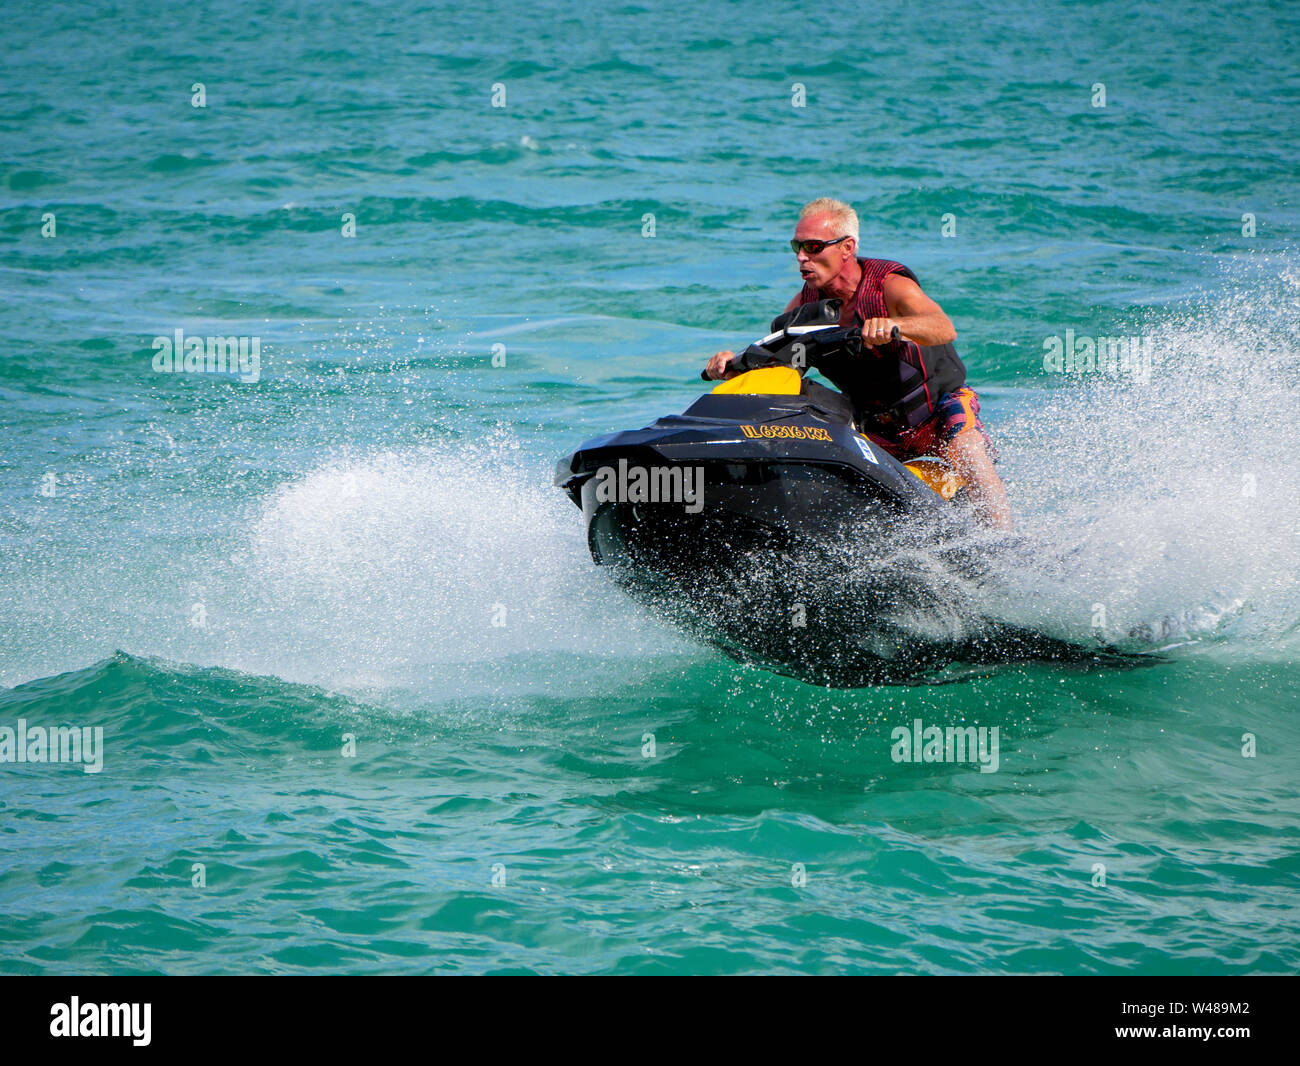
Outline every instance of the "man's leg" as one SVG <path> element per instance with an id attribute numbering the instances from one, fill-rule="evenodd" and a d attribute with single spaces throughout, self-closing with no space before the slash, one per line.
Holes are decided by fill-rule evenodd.
<path id="1" fill-rule="evenodd" d="M 947 443 L 946 457 L 954 468 L 966 481 L 977 519 L 992 528 L 1009 531 L 1014 527 L 1008 495 L 990 457 L 982 434 L 973 428 L 961 431 Z"/>
<path id="2" fill-rule="evenodd" d="M 942 455 L 967 483 L 976 517 L 991 528 L 1010 531 L 1013 527 L 1010 503 L 1006 490 L 994 467 L 993 458 L 990 454 L 985 430 L 978 416 L 979 407 L 977 394 L 967 386 L 946 395 L 940 405 L 945 420 L 940 435 L 944 440 Z"/>

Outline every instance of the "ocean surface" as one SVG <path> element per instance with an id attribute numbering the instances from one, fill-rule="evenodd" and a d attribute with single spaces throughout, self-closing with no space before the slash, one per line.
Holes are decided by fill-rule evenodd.
<path id="1" fill-rule="evenodd" d="M 102 733 L 98 773 L 89 762 L 0 761 L 0 973 L 1277 973 L 1300 966 L 1300 456 L 1293 437 L 1300 381 L 1300 8 L 1289 2 L 1137 8 L 1123 3 L 712 3 L 12 2 L 0 48 L 0 734 L 62 726 Z M 904 261 L 953 319 L 1023 534 L 1048 561 L 954 593 L 949 616 L 913 619 L 916 641 L 961 630 L 974 609 L 1081 646 L 1121 646 L 1125 660 L 957 662 L 918 683 L 827 689 L 746 666 L 677 633 L 622 595 L 587 556 L 579 512 L 550 483 L 556 459 L 585 438 L 682 410 L 698 393 L 705 357 L 759 335 L 800 285 L 787 242 L 800 204 L 820 194 L 849 199 L 863 216 L 863 253 Z M 917 723 L 999 729 L 999 764 L 894 761 L 893 730 Z M 176 335 L 256 338 L 248 373 L 166 372 L 154 360 Z M 1148 366 L 1055 372 L 1048 355 L 1069 337 L 1146 339 Z"/>

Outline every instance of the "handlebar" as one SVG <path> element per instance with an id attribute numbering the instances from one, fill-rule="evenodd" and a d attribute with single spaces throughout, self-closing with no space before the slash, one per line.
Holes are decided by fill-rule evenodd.
<path id="1" fill-rule="evenodd" d="M 830 346 L 847 343 L 851 338 L 860 336 L 860 329 L 856 327 L 843 327 L 821 326 L 819 327 L 799 327 L 769 335 L 756 342 L 744 351 L 734 356 L 729 365 L 730 369 L 736 369 L 742 372 L 754 368 L 741 363 L 752 347 L 760 348 L 776 339 L 817 335 L 815 339 L 819 344 Z M 896 325 L 891 328 L 890 342 L 902 340 L 899 329 Z M 707 381 L 716 380 L 709 377 L 707 370 L 702 370 L 700 374 L 701 380 Z"/>

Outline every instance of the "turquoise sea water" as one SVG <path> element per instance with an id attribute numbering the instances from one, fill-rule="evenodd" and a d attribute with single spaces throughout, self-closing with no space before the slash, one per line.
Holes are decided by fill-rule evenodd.
<path id="1" fill-rule="evenodd" d="M 1244 973 L 1294 971 L 1300 960 L 1299 643 L 1300 466 L 1291 443 L 1299 339 L 1300 12 L 1289 2 L 1134 11 L 1126 4 L 774 5 L 330 3 L 7 4 L 0 80 L 0 725 L 102 727 L 104 767 L 0 762 L 0 972 L 891 972 Z M 862 213 L 864 252 L 905 261 L 953 318 L 1023 531 L 1055 564 L 962 592 L 979 608 L 1063 640 L 1120 642 L 1131 663 L 954 665 L 933 683 L 831 691 L 742 666 L 673 633 L 620 595 L 587 558 L 578 511 L 549 484 L 555 459 L 584 438 L 684 408 L 706 355 L 757 335 L 799 285 L 785 242 L 800 204 L 820 194 L 850 199 Z M 1066 334 L 1154 338 L 1151 380 L 1044 371 L 1044 340 Z M 1000 767 L 892 761 L 891 730 L 915 721 L 1000 728 Z M 177 331 L 259 338 L 258 377 L 155 373 L 153 340 Z M 959 610 L 915 621 L 917 639 L 966 624 Z"/>

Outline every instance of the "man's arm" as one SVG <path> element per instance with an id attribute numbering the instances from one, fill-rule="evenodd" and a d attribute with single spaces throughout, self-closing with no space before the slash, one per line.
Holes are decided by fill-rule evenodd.
<path id="1" fill-rule="evenodd" d="M 903 337 L 924 346 L 938 345 L 955 341 L 956 333 L 952 323 L 936 302 L 926 295 L 915 281 L 901 274 L 891 274 L 884 279 L 882 285 L 888 316 L 887 320 L 873 319 L 864 326 L 864 341 L 882 343 L 888 339 L 892 325 L 897 327 Z"/>

